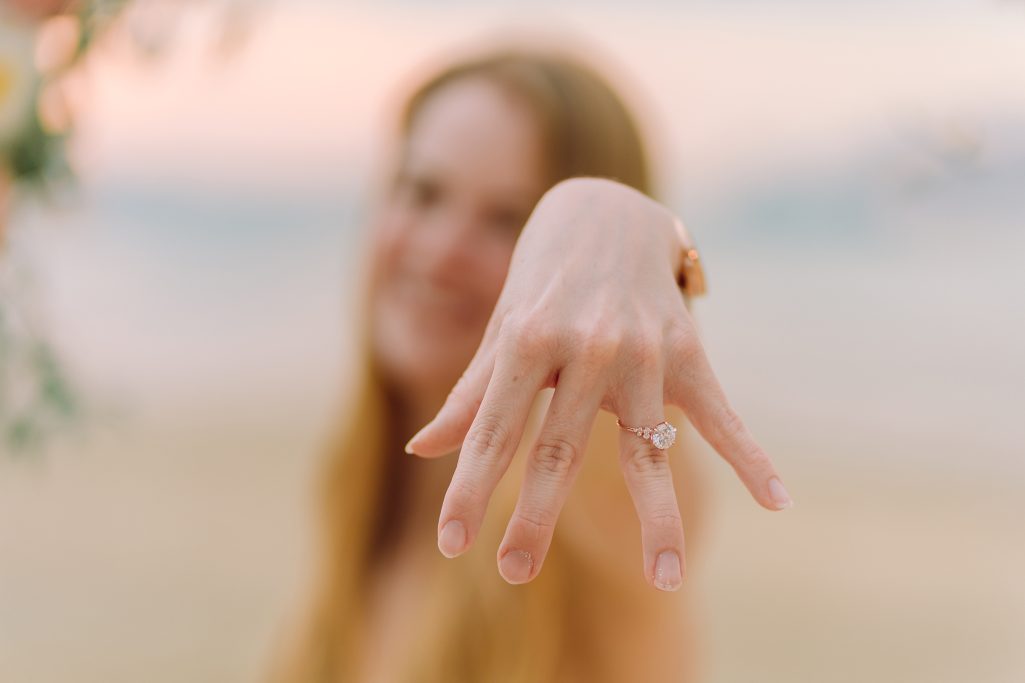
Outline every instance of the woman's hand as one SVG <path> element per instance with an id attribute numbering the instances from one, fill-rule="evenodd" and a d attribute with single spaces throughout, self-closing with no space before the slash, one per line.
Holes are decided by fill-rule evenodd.
<path id="1" fill-rule="evenodd" d="M 410 440 L 406 451 L 432 458 L 462 447 L 439 519 L 439 549 L 450 558 L 462 553 L 474 542 L 490 498 L 520 443 L 531 404 L 541 388 L 556 389 L 528 463 L 518 501 L 498 552 L 500 572 L 511 584 L 529 581 L 540 572 L 559 515 L 578 470 L 598 408 L 614 412 L 627 426 L 654 426 L 663 421 L 666 403 L 680 406 L 700 433 L 733 468 L 756 500 L 773 511 L 792 505 L 767 455 L 756 443 L 728 401 L 714 375 L 675 279 L 681 251 L 670 211 L 646 195 L 615 181 L 597 178 L 574 178 L 555 185 L 539 202 L 517 241 L 507 279 L 476 354 L 435 418 Z M 641 522 L 647 581 L 664 590 L 676 590 L 683 578 L 684 537 L 666 451 L 630 432 L 620 432 L 620 465 Z"/>

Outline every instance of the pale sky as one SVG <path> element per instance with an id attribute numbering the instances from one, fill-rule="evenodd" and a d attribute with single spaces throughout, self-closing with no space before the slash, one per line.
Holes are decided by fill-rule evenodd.
<path id="1" fill-rule="evenodd" d="M 1025 8 L 1016 3 L 948 3 L 867 4 L 753 3 L 618 6 L 610 3 L 581 7 L 515 9 L 511 3 L 433 5 L 301 2 L 264 4 L 249 42 L 225 63 L 213 60 L 210 13 L 198 10 L 185 18 L 172 50 L 155 64 L 140 64 L 115 45 L 98 55 L 82 91 L 87 102 L 78 154 L 86 174 L 180 176 L 220 183 L 307 185 L 338 176 L 339 169 L 358 174 L 373 158 L 387 99 L 410 72 L 454 47 L 506 28 L 571 35 L 610 57 L 614 70 L 632 91 L 668 168 L 713 189 L 737 175 L 771 168 L 782 159 L 844 157 L 896 126 L 973 126 L 989 117 L 1025 120 Z"/>
<path id="2" fill-rule="evenodd" d="M 278 2 L 266 5 L 247 44 L 229 60 L 215 60 L 209 9 L 186 15 L 174 48 L 158 61 L 143 64 L 116 42 L 103 47 L 76 89 L 83 106 L 75 152 L 87 199 L 84 210 L 64 217 L 63 229 L 36 234 L 35 252 L 52 301 L 56 334 L 79 378 L 203 413 L 225 393 L 238 398 L 297 396 L 307 405 L 336 388 L 330 380 L 347 340 L 340 304 L 359 222 L 346 213 L 373 163 L 386 107 L 408 75 L 453 47 L 509 27 L 574 35 L 612 64 L 649 124 L 671 182 L 686 189 L 681 212 L 701 238 L 715 296 L 697 306 L 731 395 L 771 430 L 773 409 L 807 416 L 824 434 L 858 416 L 858 434 L 893 434 L 894 417 L 916 404 L 913 443 L 894 440 L 876 451 L 929 454 L 976 435 L 984 423 L 995 462 L 1011 452 L 1014 402 L 993 398 L 1020 392 L 1021 371 L 1008 373 L 1024 329 L 1007 330 L 1009 300 L 989 293 L 1021 291 L 1019 208 L 1010 205 L 1025 158 L 1025 10 L 1009 3 L 879 5 L 774 3 L 627 10 L 615 5 L 522 11 L 455 3 L 442 10 L 407 6 Z M 1003 163 L 988 185 L 969 172 L 912 201 L 873 208 L 871 186 L 905 153 L 909 165 L 959 145 L 980 149 L 982 161 Z M 951 281 L 949 244 L 966 233 L 972 238 L 958 245 L 962 281 Z M 777 182 L 760 205 L 744 182 L 767 177 Z M 880 395 L 874 379 L 882 374 L 904 391 Z M 732 243 L 712 240 L 732 228 L 748 230 Z M 710 205 L 742 212 L 708 217 Z M 958 313 L 958 330 L 950 331 L 950 310 Z"/>

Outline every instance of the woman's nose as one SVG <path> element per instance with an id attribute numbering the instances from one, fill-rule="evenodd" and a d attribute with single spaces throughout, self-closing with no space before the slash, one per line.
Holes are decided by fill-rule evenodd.
<path id="1" fill-rule="evenodd" d="M 467 266 L 472 260 L 476 230 L 476 219 L 471 212 L 464 210 L 437 211 L 418 230 L 418 249 L 423 266 L 432 270 L 449 272 L 453 269 Z"/>

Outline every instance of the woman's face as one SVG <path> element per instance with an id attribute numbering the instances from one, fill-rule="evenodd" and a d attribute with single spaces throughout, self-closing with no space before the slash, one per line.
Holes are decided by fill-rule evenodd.
<path id="1" fill-rule="evenodd" d="M 501 291 L 518 234 L 545 189 L 543 152 L 535 121 L 523 104 L 484 79 L 466 78 L 443 86 L 426 100 L 415 118 L 394 183 L 378 212 L 375 227 L 377 278 L 373 295 L 373 339 L 377 356 L 387 373 L 409 389 L 432 392 L 447 391 L 470 361 Z"/>

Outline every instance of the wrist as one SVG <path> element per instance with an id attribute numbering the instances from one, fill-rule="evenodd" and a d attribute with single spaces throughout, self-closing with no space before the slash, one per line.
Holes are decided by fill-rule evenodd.
<path id="1" fill-rule="evenodd" d="M 655 219 L 661 226 L 673 276 L 685 296 L 698 296 L 705 293 L 706 287 L 702 265 L 696 245 L 681 220 L 665 206 L 638 190 L 610 178 L 586 176 L 579 176 L 561 180 L 548 190 L 538 204 L 561 204 L 561 209 L 571 213 L 580 211 L 582 206 L 589 212 L 595 211 L 595 206 L 600 211 L 624 212 L 638 222 L 645 223 L 651 218 L 660 214 L 661 220 Z"/>

